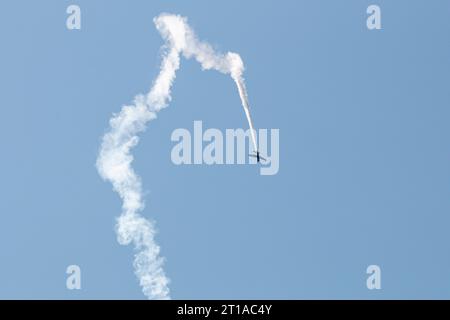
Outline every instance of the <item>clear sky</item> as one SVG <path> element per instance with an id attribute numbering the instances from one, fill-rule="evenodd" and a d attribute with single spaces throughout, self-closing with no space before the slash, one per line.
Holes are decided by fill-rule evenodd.
<path id="1" fill-rule="evenodd" d="M 235 86 L 229 76 L 201 70 L 196 62 L 184 59 L 173 89 L 173 101 L 148 127 L 135 151 L 134 169 L 141 175 L 146 195 L 145 217 L 155 219 L 172 297 L 189 299 L 202 298 L 450 298 L 450 91 L 448 87 L 450 71 L 450 1 L 359 1 L 236 1 L 17 1 L 7 0 L 0 4 L 0 82 L 1 112 L 0 139 L 0 298 L 117 299 L 145 299 L 132 270 L 132 247 L 118 245 L 114 229 L 115 219 L 120 213 L 121 200 L 98 175 L 95 164 L 101 137 L 108 128 L 108 119 L 137 94 L 147 92 L 159 70 L 162 40 L 151 20 L 163 11 L 185 15 L 201 39 L 207 40 L 218 50 L 239 52 L 247 66 L 245 75 L 256 128 L 280 128 L 280 170 L 276 176 L 261 176 L 256 165 L 175 166 L 170 159 L 172 131 L 180 127 L 192 130 L 193 120 L 202 120 L 205 128 L 248 128 Z M 66 29 L 66 7 L 75 2 L 82 11 L 82 30 L 70 31 Z M 366 26 L 366 8 L 373 3 L 381 5 L 382 30 L 369 31 Z M 66 290 L 66 266 L 78 264 L 82 271 L 82 290 Z M 373 263 L 382 269 L 382 290 L 366 289 L 366 268 Z"/>

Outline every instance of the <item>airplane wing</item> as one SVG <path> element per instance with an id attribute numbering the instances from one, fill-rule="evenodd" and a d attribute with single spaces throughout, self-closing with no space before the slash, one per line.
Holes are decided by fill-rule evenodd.
<path id="1" fill-rule="evenodd" d="M 258 158 L 257 155 L 251 154 L 248 156 L 251 157 Z M 259 155 L 260 160 L 267 161 L 264 157 L 260 156 Z"/>

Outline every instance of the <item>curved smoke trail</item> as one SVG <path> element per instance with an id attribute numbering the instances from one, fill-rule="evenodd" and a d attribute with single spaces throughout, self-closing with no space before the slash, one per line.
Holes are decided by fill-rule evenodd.
<path id="1" fill-rule="evenodd" d="M 246 89 L 242 75 L 244 68 L 243 62 L 238 54 L 230 52 L 224 55 L 215 52 L 209 44 L 199 41 L 193 31 L 187 23 L 187 19 L 178 15 L 162 14 L 154 19 L 155 26 L 165 40 L 164 53 L 160 72 L 148 94 L 136 96 L 132 105 L 124 106 L 119 114 L 115 114 L 110 121 L 110 130 L 104 135 L 97 161 L 97 169 L 102 178 L 111 182 L 115 191 L 119 194 L 123 202 L 121 215 L 117 219 L 116 230 L 119 244 L 126 245 L 133 243 L 136 251 L 134 262 L 135 273 L 138 278 L 144 294 L 151 299 L 169 299 L 169 281 L 163 269 L 164 259 L 160 257 L 160 247 L 156 244 L 154 223 L 145 219 L 140 214 L 144 207 L 141 182 L 131 165 L 133 158 L 131 150 L 139 141 L 138 134 L 145 130 L 147 122 L 156 118 L 156 113 L 167 106 L 171 98 L 171 87 L 180 65 L 180 54 L 188 58 L 194 57 L 201 65 L 204 70 L 213 69 L 226 74 L 230 74 L 237 86 L 251 131 L 252 142 L 256 152 L 257 146 L 254 134 L 254 129 L 249 110 Z"/>

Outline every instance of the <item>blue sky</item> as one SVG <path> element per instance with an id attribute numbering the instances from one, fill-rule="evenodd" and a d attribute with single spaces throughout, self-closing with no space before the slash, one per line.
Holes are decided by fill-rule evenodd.
<path id="1" fill-rule="evenodd" d="M 192 127 L 195 120 L 202 120 L 205 128 L 247 128 L 246 120 L 234 85 L 230 78 L 215 72 L 202 72 L 196 62 L 184 59 L 173 88 L 173 101 L 148 127 L 135 151 L 134 167 L 141 177 L 146 194 L 146 208 L 142 215 L 155 220 L 173 298 L 289 298 L 450 298 L 450 195 L 449 59 L 450 4 L 446 1 L 261 1 L 257 3 L 237 1 L 47 1 L 2 1 L 0 17 L 1 56 L 0 63 L 1 106 L 0 144 L 2 148 L 0 194 L 0 298 L 117 299 L 145 299 L 132 271 L 132 246 L 119 246 L 114 230 L 115 219 L 120 213 L 121 200 L 94 168 L 101 137 L 108 128 L 108 119 L 137 94 L 147 92 L 159 70 L 161 39 L 151 20 L 163 11 L 185 15 L 201 39 L 206 40 L 219 50 L 239 52 L 246 65 L 246 80 L 256 128 L 280 128 L 280 170 L 276 176 L 260 176 L 257 166 L 175 166 L 170 159 L 172 130 Z M 366 6 L 375 3 L 381 6 L 383 30 L 369 31 L 366 27 Z M 75 2 L 82 9 L 82 30 L 66 30 L 66 7 Z M 66 266 L 77 263 L 82 269 L 82 290 L 66 290 Z M 366 287 L 366 268 L 375 263 L 382 269 L 382 290 L 369 291 Z"/>

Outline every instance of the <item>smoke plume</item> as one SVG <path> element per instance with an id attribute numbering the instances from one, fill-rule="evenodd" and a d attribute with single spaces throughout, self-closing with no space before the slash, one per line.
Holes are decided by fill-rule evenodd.
<path id="1" fill-rule="evenodd" d="M 253 147 L 257 152 L 257 147 L 251 118 L 243 75 L 244 65 L 239 55 L 231 52 L 224 54 L 216 53 L 209 44 L 198 40 L 195 34 L 187 23 L 187 19 L 178 15 L 162 14 L 154 19 L 156 27 L 165 41 L 161 69 L 148 94 L 135 96 L 133 104 L 123 106 L 119 114 L 114 114 L 110 121 L 110 130 L 104 135 L 96 164 L 98 171 L 102 178 L 111 182 L 114 190 L 118 193 L 123 202 L 121 215 L 117 219 L 116 230 L 119 243 L 123 245 L 133 244 L 135 249 L 134 268 L 144 294 L 150 299 L 171 299 L 168 286 L 169 282 L 163 268 L 164 260 L 160 255 L 160 248 L 155 241 L 155 229 L 154 222 L 147 220 L 140 214 L 144 208 L 141 180 L 131 166 L 133 159 L 131 151 L 137 144 L 139 140 L 138 134 L 145 130 L 147 123 L 156 118 L 157 112 L 166 107 L 171 99 L 171 88 L 177 72 L 180 66 L 180 56 L 187 58 L 195 58 L 201 65 L 204 70 L 213 69 L 225 74 L 229 74 L 236 83 L 245 113 L 251 130 Z"/>

